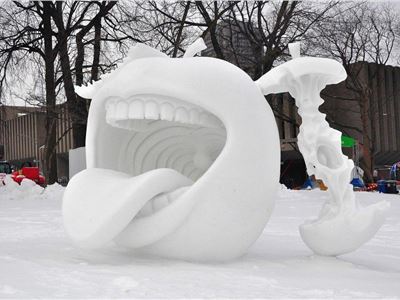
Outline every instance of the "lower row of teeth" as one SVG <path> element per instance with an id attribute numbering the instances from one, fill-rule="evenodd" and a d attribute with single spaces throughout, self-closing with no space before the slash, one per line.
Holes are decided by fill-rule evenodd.
<path id="1" fill-rule="evenodd" d="M 171 192 L 165 193 L 160 194 L 154 197 L 146 203 L 142 209 L 138 212 L 137 216 L 138 218 L 143 217 L 145 217 L 151 215 L 160 210 L 164 208 L 173 202 L 183 194 L 190 187 L 181 187 Z"/>

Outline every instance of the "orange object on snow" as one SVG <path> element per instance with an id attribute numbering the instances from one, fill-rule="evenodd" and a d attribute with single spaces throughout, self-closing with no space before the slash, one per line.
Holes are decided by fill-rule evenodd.
<path id="1" fill-rule="evenodd" d="M 26 178 L 31 180 L 35 182 L 40 185 L 44 185 L 45 183 L 45 178 L 44 176 L 40 174 L 39 169 L 38 167 L 24 167 L 18 171 L 13 172 L 11 175 L 12 179 L 16 182 L 20 184 L 22 180 Z"/>

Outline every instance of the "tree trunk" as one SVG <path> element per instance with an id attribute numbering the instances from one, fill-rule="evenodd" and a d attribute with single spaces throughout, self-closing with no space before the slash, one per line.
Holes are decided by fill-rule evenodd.
<path id="1" fill-rule="evenodd" d="M 67 100 L 68 109 L 70 113 L 71 117 L 73 134 L 73 148 L 76 148 L 85 146 L 87 113 L 86 101 L 80 97 L 76 95 L 74 88 L 74 84 L 71 69 L 70 59 L 69 59 L 67 43 L 67 35 L 59 33 L 59 40 L 60 48 L 59 53 L 63 78 L 64 88 Z M 78 78 L 78 73 L 76 75 Z"/>
<path id="2" fill-rule="evenodd" d="M 86 100 L 75 94 L 73 76 L 72 76 L 70 60 L 68 53 L 68 34 L 64 25 L 62 8 L 63 2 L 57 2 L 57 11 L 54 17 L 59 32 L 58 36 L 59 48 L 60 46 L 59 52 L 64 85 L 69 111 L 72 119 L 73 141 L 73 147 L 76 148 L 85 146 L 86 130 L 88 111 Z M 101 18 L 107 14 L 117 2 L 113 1 L 107 2 L 104 1 L 99 3 L 100 7 L 98 14 L 77 33 L 76 38 L 77 58 L 76 56 L 75 67 L 76 85 L 83 85 L 83 66 L 85 54 L 84 49 L 85 45 L 83 39 L 88 32 L 97 24 L 97 34 L 95 31 L 95 34 L 99 40 L 98 43 L 98 50 L 95 49 L 94 56 L 94 60 L 98 59 L 96 68 L 98 69 L 100 49 Z M 98 70 L 95 76 L 98 77 Z M 95 47 L 96 49 L 96 40 L 95 42 Z"/>
<path id="3" fill-rule="evenodd" d="M 71 117 L 73 134 L 73 148 L 81 147 L 85 145 L 87 112 L 85 101 L 77 98 L 75 93 L 70 61 L 68 50 L 68 36 L 63 21 L 63 17 L 62 2 L 57 2 L 57 9 L 54 15 L 54 19 L 58 29 L 58 33 L 57 38 L 59 46 L 59 56 L 60 60 L 65 93 L 67 100 L 68 109 Z M 77 78 L 78 76 L 78 70 L 77 72 Z"/>
<path id="4" fill-rule="evenodd" d="M 368 127 L 371 123 L 368 104 L 368 94 L 364 92 L 360 92 L 360 108 L 362 128 L 363 146 L 363 155 L 361 161 L 360 160 L 361 167 L 364 171 L 364 179 L 368 182 L 373 182 L 373 170 L 374 166 L 373 145 L 369 133 L 370 128 Z"/>
<path id="5" fill-rule="evenodd" d="M 212 24 L 209 31 L 210 36 L 213 47 L 216 54 L 216 57 L 220 59 L 225 59 L 223 51 L 220 45 L 218 40 L 216 28 L 216 24 Z"/>
<path id="6" fill-rule="evenodd" d="M 182 34 L 186 19 L 190 8 L 191 3 L 189 0 L 186 4 L 183 16 L 182 17 L 181 23 L 179 27 L 175 43 L 173 52 L 172 57 L 176 57 L 178 52 L 178 51 L 181 41 Z"/>
<path id="7" fill-rule="evenodd" d="M 75 104 L 73 109 L 74 119 L 73 125 L 74 137 L 74 148 L 81 147 L 85 146 L 86 132 L 86 127 L 88 112 L 86 100 L 78 95 L 74 94 L 75 98 Z M 75 75 L 76 77 L 75 84 L 79 86 L 83 85 L 83 66 L 85 53 L 84 50 L 83 36 L 81 32 L 77 34 L 76 39 L 77 56 L 75 62 Z M 72 75 L 69 69 L 69 73 L 68 77 L 70 77 L 72 83 Z"/>
<path id="8" fill-rule="evenodd" d="M 101 22 L 101 18 L 99 18 L 96 22 L 94 26 L 95 30 L 94 42 L 93 47 L 93 59 L 91 71 L 91 80 L 96 82 L 99 78 L 99 65 L 100 61 L 101 45 L 101 30 L 102 26 Z"/>
<path id="9" fill-rule="evenodd" d="M 218 40 L 217 33 L 217 19 L 212 20 L 209 14 L 203 4 L 202 1 L 196 1 L 196 6 L 197 6 L 200 13 L 203 17 L 207 25 L 207 29 L 202 33 L 201 37 L 204 38 L 208 33 L 210 36 L 211 42 L 215 53 L 217 58 L 224 59 L 224 54 Z"/>
<path id="10" fill-rule="evenodd" d="M 52 2 L 43 2 L 43 29 L 45 49 L 44 48 L 45 58 L 45 71 L 46 93 L 46 132 L 45 155 L 45 174 L 47 179 L 47 183 L 50 184 L 57 182 L 57 166 L 56 147 L 57 143 L 56 128 L 57 123 L 56 102 L 55 84 L 54 63 L 54 57 L 52 39 L 51 17 L 50 12 Z"/>

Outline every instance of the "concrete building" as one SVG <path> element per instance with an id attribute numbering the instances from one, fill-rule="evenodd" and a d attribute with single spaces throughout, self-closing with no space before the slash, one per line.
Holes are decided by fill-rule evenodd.
<path id="1" fill-rule="evenodd" d="M 44 131 L 39 129 L 44 127 L 44 120 L 43 115 L 38 108 L 29 107 L 7 106 L 2 105 L 0 108 L 0 160 L 5 160 L 5 159 L 16 162 L 21 158 L 30 161 L 32 161 L 39 158 L 39 145 L 44 144 Z"/>
<path id="2" fill-rule="evenodd" d="M 374 157 L 376 166 L 381 167 L 392 164 L 400 160 L 400 67 L 387 66 L 370 63 L 358 63 L 352 66 L 358 70 L 358 78 L 363 82 L 371 89 L 372 97 L 365 103 L 368 114 L 363 116 L 366 117 L 368 128 L 368 134 L 373 140 Z M 363 145 L 363 137 L 360 132 L 362 128 L 362 113 L 360 109 L 358 96 L 348 88 L 349 84 L 347 79 L 347 81 L 334 86 L 327 87 L 322 95 L 326 102 L 322 110 L 327 113 L 328 118 L 332 120 L 331 125 L 359 141 L 361 146 Z"/>
<path id="3" fill-rule="evenodd" d="M 42 109 L 33 107 L 7 106 L 3 105 L 0 108 L 0 160 L 6 160 L 18 168 L 22 166 L 25 162 L 33 165 L 43 165 L 45 137 L 45 114 Z M 58 177 L 63 181 L 68 180 L 68 150 L 72 148 L 72 132 L 70 119 L 65 105 L 58 105 L 57 135 L 58 139 L 57 149 Z"/>

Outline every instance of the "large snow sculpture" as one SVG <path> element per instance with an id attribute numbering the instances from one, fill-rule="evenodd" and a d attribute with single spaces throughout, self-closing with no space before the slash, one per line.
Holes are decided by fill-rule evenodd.
<path id="1" fill-rule="evenodd" d="M 139 252 L 182 259 L 202 261 L 224 261 L 240 256 L 259 236 L 270 216 L 279 179 L 280 155 L 279 139 L 274 117 L 262 94 L 289 92 L 294 96 L 303 120 L 298 140 L 310 175 L 314 174 L 326 182 L 331 197 L 317 220 L 301 225 L 301 237 L 316 254 L 337 255 L 354 250 L 373 236 L 383 222 L 387 203 L 380 203 L 362 210 L 358 209 L 349 181 L 353 163 L 341 154 L 340 132 L 331 129 L 317 108 L 323 102 L 318 93 L 326 84 L 340 82 L 347 76 L 339 63 L 328 59 L 300 57 L 299 48 L 294 54 L 295 59 L 272 70 L 255 83 L 243 71 L 229 63 L 217 59 L 191 56 L 205 47 L 201 39 L 190 47 L 183 58 L 172 59 L 154 49 L 140 44 L 134 47 L 120 67 L 91 86 L 76 89 L 82 97 L 93 98 L 89 114 L 86 146 L 87 168 L 72 178 L 64 194 L 63 209 L 64 221 L 67 232 L 79 246 L 93 248 L 101 247 L 111 241 Z"/>
<path id="2" fill-rule="evenodd" d="M 260 90 L 247 74 L 233 65 L 218 59 L 202 57 L 189 57 L 205 45 L 199 40 L 188 51 L 184 58 L 171 58 L 149 47 L 139 44 L 132 49 L 128 57 L 119 68 L 92 86 L 78 89 L 79 95 L 92 99 L 89 115 L 86 145 L 88 169 L 79 173 L 72 178 L 65 192 L 63 206 L 65 229 L 79 246 L 96 248 L 113 241 L 120 245 L 137 249 L 134 251 L 182 259 L 205 261 L 222 261 L 240 256 L 258 238 L 270 216 L 279 179 L 280 157 L 279 137 L 274 117 Z"/>
<path id="3" fill-rule="evenodd" d="M 264 94 L 288 92 L 295 98 L 302 121 L 298 138 L 298 146 L 305 160 L 308 174 L 323 180 L 328 187 L 330 198 L 323 208 L 317 220 L 310 221 L 300 226 L 300 232 L 303 240 L 316 254 L 325 255 L 338 255 L 353 251 L 373 237 L 384 221 L 389 202 L 384 201 L 362 209 L 358 207 L 350 180 L 351 172 L 354 166 L 353 162 L 341 153 L 341 132 L 331 128 L 325 119 L 325 115 L 319 112 L 318 107 L 324 102 L 320 97 L 320 91 L 328 84 L 338 83 L 344 80 L 347 76 L 343 67 L 336 61 L 322 58 L 300 57 L 300 48 L 298 43 L 290 45 L 293 60 L 272 70 L 261 78 L 257 82 Z"/>

